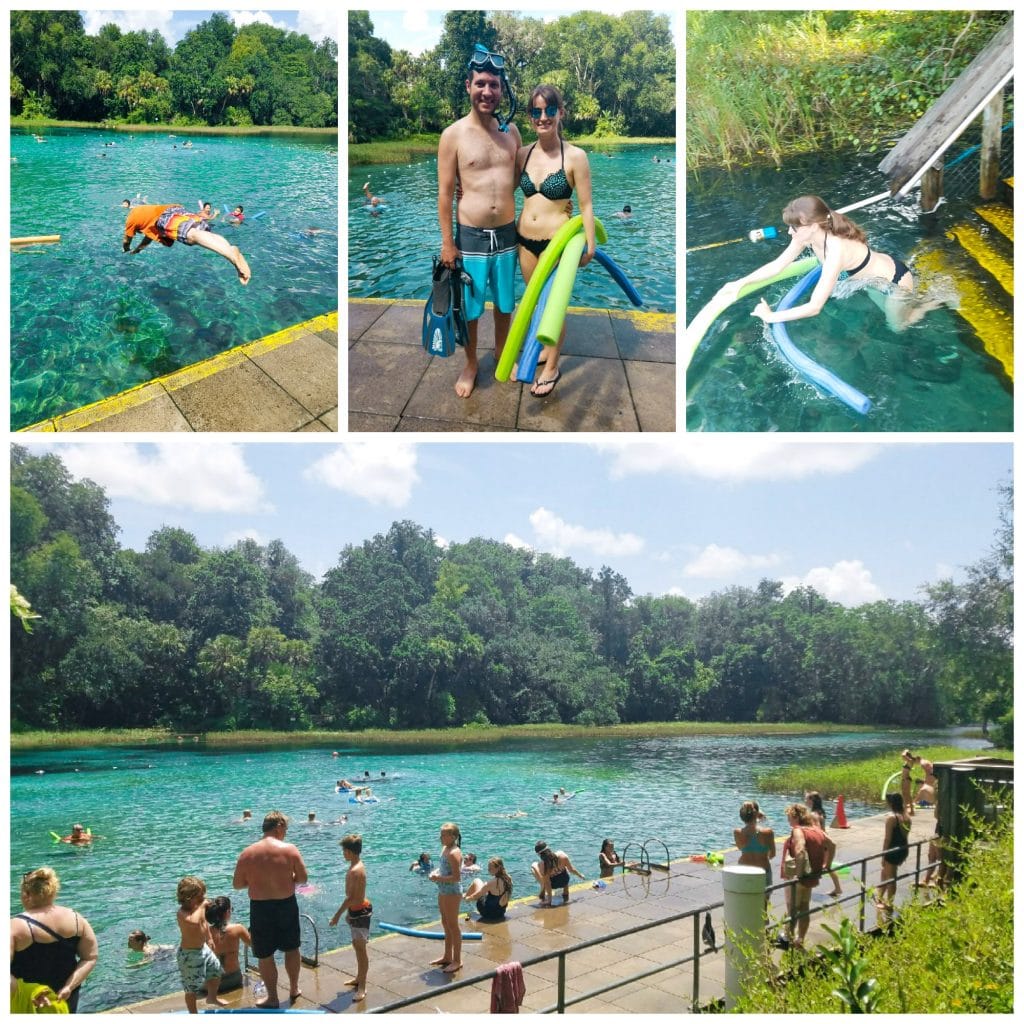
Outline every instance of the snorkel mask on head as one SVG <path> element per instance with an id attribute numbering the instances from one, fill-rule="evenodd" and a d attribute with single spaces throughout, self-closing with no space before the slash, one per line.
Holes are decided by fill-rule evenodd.
<path id="1" fill-rule="evenodd" d="M 505 56 L 490 51 L 480 43 L 476 43 L 466 66 L 471 76 L 474 71 L 483 71 L 490 72 L 499 77 L 503 91 L 509 98 L 509 114 L 504 118 L 495 110 L 494 115 L 498 121 L 500 131 L 508 133 L 510 123 L 514 117 L 517 110 L 517 103 L 505 73 Z"/>

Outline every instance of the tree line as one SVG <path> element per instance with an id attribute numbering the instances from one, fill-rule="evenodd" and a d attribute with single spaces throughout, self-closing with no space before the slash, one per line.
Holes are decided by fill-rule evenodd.
<path id="1" fill-rule="evenodd" d="M 347 544 L 320 581 L 314 580 L 280 541 L 206 549 L 185 529 L 165 525 L 151 534 L 142 552 L 122 548 L 104 491 L 92 482 L 72 479 L 58 456 L 11 446 L 11 579 L 39 619 L 11 618 L 11 728 L 167 727 L 177 730 L 418 728 L 553 722 L 594 725 L 649 721 L 824 722 L 922 727 L 981 720 L 1002 722 L 1001 743 L 1012 744 L 1012 494 L 1002 488 L 1002 526 L 987 557 L 968 569 L 966 582 L 927 585 L 923 601 L 878 601 L 847 609 L 805 586 L 784 594 L 781 583 L 766 579 L 754 588 L 734 586 L 700 600 L 634 595 L 626 578 L 606 565 L 596 572 L 565 559 L 482 538 L 441 548 L 433 531 L 403 520 L 360 544 Z"/>
<path id="2" fill-rule="evenodd" d="M 439 44 L 416 57 L 373 36 L 373 24 L 368 11 L 349 11 L 349 141 L 355 143 L 439 131 L 469 111 L 465 83 L 468 56 L 477 42 L 506 57 L 506 72 L 520 105 L 520 124 L 530 88 L 545 82 L 557 86 L 566 102 L 566 127 L 573 134 L 675 137 L 675 50 L 668 15 L 635 10 L 616 16 L 586 10 L 550 21 L 506 12 L 448 11 Z"/>
<path id="3" fill-rule="evenodd" d="M 337 126 L 338 68 L 337 44 L 329 39 L 315 44 L 305 35 L 256 23 L 237 28 L 223 13 L 215 13 L 185 34 L 172 50 L 158 30 L 124 32 L 114 24 L 104 25 L 96 35 L 87 35 L 78 11 L 11 11 L 11 116 L 98 122 L 109 119 L 131 124 L 152 123 L 183 125 L 264 125 L 328 127 Z"/>

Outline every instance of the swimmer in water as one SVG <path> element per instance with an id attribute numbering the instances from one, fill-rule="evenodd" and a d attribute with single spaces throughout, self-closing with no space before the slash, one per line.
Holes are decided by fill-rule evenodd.
<path id="1" fill-rule="evenodd" d="M 370 183 L 368 179 L 363 186 L 363 190 L 367 201 L 367 205 L 371 207 L 376 207 L 380 205 L 382 201 L 380 197 L 373 195 L 370 189 Z"/>
<path id="2" fill-rule="evenodd" d="M 173 945 L 158 945 L 150 944 L 150 936 L 141 929 L 134 929 L 128 936 L 129 960 L 127 967 L 134 968 L 144 966 L 152 962 L 157 955 L 163 954 L 175 949 Z"/>
<path id="3" fill-rule="evenodd" d="M 90 832 L 86 832 L 81 824 L 77 823 L 73 825 L 71 833 L 67 836 L 61 837 L 60 842 L 75 845 L 87 845 L 93 842 L 94 839 L 103 838 L 98 836 L 93 836 Z"/>
<path id="4" fill-rule="evenodd" d="M 632 218 L 632 211 L 630 205 L 626 204 L 621 211 L 614 214 L 615 217 L 621 220 L 627 220 Z"/>
<path id="5" fill-rule="evenodd" d="M 212 207 L 212 204 L 208 201 L 200 201 L 198 209 L 204 220 L 211 221 L 215 219 L 219 216 L 219 210 Z"/>
<path id="6" fill-rule="evenodd" d="M 137 254 L 153 241 L 159 241 L 163 245 L 169 247 L 178 241 L 189 246 L 197 245 L 217 253 L 230 262 L 235 267 L 241 285 L 248 285 L 251 279 L 250 267 L 239 249 L 222 236 L 212 232 L 207 222 L 199 215 L 189 213 L 179 204 L 147 205 L 133 207 L 126 221 L 122 245 L 123 253 Z M 138 232 L 144 235 L 143 240 L 132 250 L 131 241 Z"/>
<path id="7" fill-rule="evenodd" d="M 426 852 L 422 852 L 416 862 L 411 863 L 409 868 L 410 872 L 417 872 L 427 876 L 433 869 L 430 853 Z"/>
<path id="8" fill-rule="evenodd" d="M 244 209 L 242 205 L 237 205 L 228 217 L 229 222 L 238 225 L 242 224 L 245 218 L 244 215 Z"/>

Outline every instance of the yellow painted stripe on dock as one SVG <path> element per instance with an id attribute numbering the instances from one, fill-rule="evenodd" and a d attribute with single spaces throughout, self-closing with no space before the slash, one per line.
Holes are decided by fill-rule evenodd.
<path id="1" fill-rule="evenodd" d="M 1013 296 L 1013 268 L 1010 260 L 1005 257 L 974 226 L 967 224 L 959 224 L 946 233 L 947 237 L 958 242 L 967 253 L 996 280 L 1009 295 Z"/>
<path id="2" fill-rule="evenodd" d="M 987 204 L 976 208 L 976 212 L 984 219 L 991 224 L 1004 236 L 1012 242 L 1014 238 L 1013 223 L 1013 209 L 1000 204 Z"/>
<path id="3" fill-rule="evenodd" d="M 927 275 L 945 274 L 954 278 L 960 297 L 959 314 L 971 325 L 987 352 L 1001 363 L 1008 377 L 1013 380 L 1013 315 L 994 302 L 977 281 L 958 272 L 942 251 L 933 249 L 920 251 L 914 259 L 915 270 Z"/>
<path id="4" fill-rule="evenodd" d="M 209 377 L 254 355 L 259 355 L 293 342 L 305 334 L 338 329 L 338 311 L 333 311 L 239 346 L 171 373 L 134 386 L 114 395 L 27 427 L 20 428 L 19 432 L 57 432 L 78 430 L 145 404 L 165 393 L 170 393 Z"/>

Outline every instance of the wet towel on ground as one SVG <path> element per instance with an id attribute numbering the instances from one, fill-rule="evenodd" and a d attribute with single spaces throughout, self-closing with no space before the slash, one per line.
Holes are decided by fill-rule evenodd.
<path id="1" fill-rule="evenodd" d="M 492 983 L 490 1013 L 518 1013 L 526 992 L 525 980 L 520 962 L 511 962 L 499 966 Z"/>

